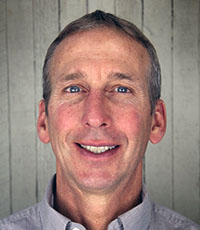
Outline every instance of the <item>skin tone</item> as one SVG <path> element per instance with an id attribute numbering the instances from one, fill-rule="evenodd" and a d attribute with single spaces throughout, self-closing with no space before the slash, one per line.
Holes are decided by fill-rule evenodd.
<path id="1" fill-rule="evenodd" d="M 43 99 L 39 105 L 39 115 L 37 127 L 39 136 L 42 142 L 46 143 L 50 142 L 56 157 L 56 170 L 57 176 L 55 209 L 73 221 L 83 224 L 89 230 L 105 230 L 110 222 L 118 216 L 141 202 L 140 197 L 142 186 L 142 160 L 149 140 L 153 143 L 158 143 L 164 135 L 166 127 L 166 115 L 163 100 L 158 100 L 152 116 L 151 111 L 148 92 L 147 81 L 149 58 L 147 51 L 141 45 L 120 32 L 106 28 L 101 28 L 75 34 L 61 42 L 57 48 L 52 59 L 50 70 L 52 90 L 48 108 L 48 115 L 45 114 L 45 105 Z M 89 146 L 114 148 L 98 154 L 82 148 Z"/>

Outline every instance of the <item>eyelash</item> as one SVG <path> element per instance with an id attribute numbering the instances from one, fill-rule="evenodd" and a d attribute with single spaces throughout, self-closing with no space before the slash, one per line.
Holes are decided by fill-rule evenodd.
<path id="1" fill-rule="evenodd" d="M 85 90 L 81 87 L 77 85 L 73 85 L 69 86 L 63 89 L 65 90 L 62 91 L 69 93 L 73 93 L 71 94 L 75 93 L 86 92 L 86 90 Z M 125 86 L 116 86 L 110 91 L 113 92 L 117 92 L 121 94 L 133 93 L 132 92 L 132 90 Z M 122 91 L 121 92 L 117 90 L 121 88 Z M 124 88 L 125 90 L 127 92 L 124 92 Z M 72 91 L 69 90 L 72 89 Z M 77 90 L 79 91 L 76 91 Z"/>
<path id="2" fill-rule="evenodd" d="M 114 92 L 115 91 L 119 93 L 125 94 L 126 93 L 131 93 L 131 91 L 128 87 L 122 86 L 118 86 L 114 88 Z M 121 92 L 117 91 L 119 89 L 121 88 L 122 91 Z M 124 88 L 126 91 L 127 92 L 124 92 Z"/>
<path id="3" fill-rule="evenodd" d="M 73 86 L 69 86 L 64 89 L 64 92 L 71 93 L 77 93 L 84 90 L 80 89 L 82 88 L 76 85 L 71 85 Z M 79 90 L 80 91 L 76 91 L 72 92 L 74 91 L 70 92 L 67 91 L 71 89 L 69 88 L 73 88 L 73 87 Z"/>

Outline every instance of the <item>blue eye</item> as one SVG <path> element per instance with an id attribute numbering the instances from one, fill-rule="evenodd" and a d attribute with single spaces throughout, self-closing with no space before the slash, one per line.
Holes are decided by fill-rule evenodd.
<path id="1" fill-rule="evenodd" d="M 131 91 L 126 87 L 120 86 L 116 88 L 115 91 L 119 92 L 120 93 L 128 93 Z"/>
<path id="2" fill-rule="evenodd" d="M 69 86 L 71 87 L 67 87 L 65 90 L 66 92 L 71 93 L 77 93 L 81 91 L 81 89 L 77 86 Z"/>

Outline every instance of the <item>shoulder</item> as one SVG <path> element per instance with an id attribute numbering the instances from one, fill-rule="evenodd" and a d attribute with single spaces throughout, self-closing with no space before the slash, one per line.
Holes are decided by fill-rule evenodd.
<path id="1" fill-rule="evenodd" d="M 13 229 L 18 230 L 18 229 L 22 230 L 25 229 L 34 230 L 32 229 L 37 230 L 41 229 L 40 210 L 40 203 L 38 203 L 38 204 L 16 213 L 8 217 L 1 220 L 0 221 L 0 229 L 3 230 L 9 230 Z"/>
<path id="2" fill-rule="evenodd" d="M 179 214 L 178 213 L 167 208 L 159 205 L 157 204 L 153 204 L 153 217 L 154 229 L 163 229 L 171 230 L 169 229 L 186 230 L 200 230 L 200 226 L 195 223 L 189 219 Z"/>

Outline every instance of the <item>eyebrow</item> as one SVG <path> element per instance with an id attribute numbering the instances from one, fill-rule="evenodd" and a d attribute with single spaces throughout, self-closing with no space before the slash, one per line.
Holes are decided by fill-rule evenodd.
<path id="1" fill-rule="evenodd" d="M 82 73 L 78 72 L 79 73 L 74 73 L 65 75 L 63 74 L 59 77 L 58 81 L 63 82 L 74 80 L 80 79 L 85 77 Z"/>
<path id="2" fill-rule="evenodd" d="M 134 79 L 132 75 L 122 73 L 118 72 L 114 72 L 110 74 L 109 75 L 109 79 L 112 80 L 127 80 L 131 82 L 133 82 L 137 79 Z M 68 81 L 82 79 L 86 77 L 80 72 L 76 72 L 78 73 L 67 74 L 67 75 L 62 74 L 58 79 L 59 82 L 66 82 Z"/>
<path id="3" fill-rule="evenodd" d="M 112 79 L 115 80 L 127 80 L 131 82 L 133 82 L 137 79 L 134 79 L 132 75 L 122 73 L 118 72 L 116 73 L 112 73 L 108 76 Z"/>

